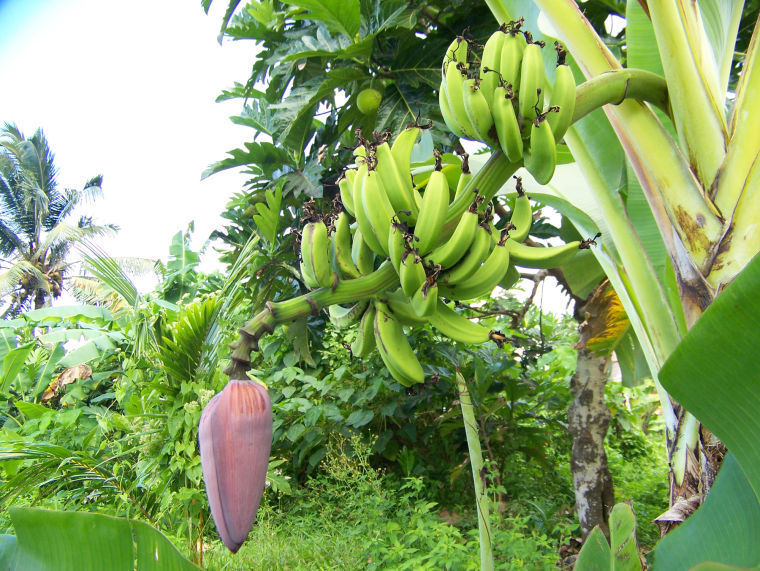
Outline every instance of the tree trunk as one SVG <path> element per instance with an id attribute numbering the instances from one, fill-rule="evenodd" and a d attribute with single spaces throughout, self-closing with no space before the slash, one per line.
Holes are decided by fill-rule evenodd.
<path id="1" fill-rule="evenodd" d="M 605 386 L 608 378 L 609 358 L 597 356 L 584 347 L 578 350 L 578 359 L 576 371 L 571 380 L 571 389 L 574 399 L 568 409 L 568 427 L 573 439 L 570 465 L 573 478 L 577 511 L 584 540 L 596 525 L 609 537 L 608 515 L 614 504 L 614 489 L 604 447 L 604 439 L 610 423 L 611 415 L 605 403 Z"/>

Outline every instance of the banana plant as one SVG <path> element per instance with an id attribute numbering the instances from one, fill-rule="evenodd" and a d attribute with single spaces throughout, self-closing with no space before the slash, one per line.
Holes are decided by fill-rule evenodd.
<path id="1" fill-rule="evenodd" d="M 628 66 L 664 75 L 667 91 L 666 113 L 641 99 L 656 101 L 655 93 L 636 100 L 626 98 L 627 85 L 611 103 L 573 123 L 564 138 L 585 178 L 584 185 L 569 185 L 558 175 L 537 199 L 557 207 L 584 234 L 603 233 L 594 253 L 624 305 L 658 389 L 667 428 L 669 461 L 672 469 L 671 503 L 681 508 L 676 521 L 693 511 L 687 499 L 695 495 L 702 498 L 718 469 L 714 455 L 704 454 L 703 444 L 710 439 L 695 418 L 672 400 L 657 378 L 661 368 L 686 333 L 726 285 L 731 282 L 760 249 L 760 236 L 753 231 L 758 215 L 756 160 L 760 152 L 759 110 L 752 100 L 760 78 L 755 68 L 757 31 L 752 36 L 735 94 L 728 89 L 736 37 L 744 3 L 740 1 L 652 2 L 628 1 L 625 8 Z M 587 83 L 584 95 L 599 102 L 602 91 L 613 88 L 609 79 L 627 70 L 596 32 L 575 0 L 486 0 L 497 22 L 502 23 L 522 17 L 538 39 L 553 39 L 538 32 L 538 21 L 569 49 L 579 79 Z M 578 107 L 583 107 L 579 86 Z M 550 78 L 555 70 L 546 68 Z"/>

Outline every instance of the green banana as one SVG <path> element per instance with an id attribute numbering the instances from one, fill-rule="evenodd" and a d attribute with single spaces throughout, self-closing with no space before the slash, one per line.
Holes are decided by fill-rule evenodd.
<path id="1" fill-rule="evenodd" d="M 488 40 L 486 41 L 481 58 L 481 64 L 479 73 L 480 83 L 480 87 L 490 108 L 493 97 L 493 93 L 500 80 L 499 76 L 500 62 L 503 45 L 507 35 L 501 27 L 496 32 L 492 33 Z"/>
<path id="2" fill-rule="evenodd" d="M 504 289 L 507 290 L 511 289 L 521 278 L 520 272 L 513 263 L 510 263 L 507 271 L 502 279 L 499 283 L 499 286 Z"/>
<path id="3" fill-rule="evenodd" d="M 403 170 L 396 161 L 391 148 L 387 142 L 382 142 L 375 150 L 377 162 L 374 170 L 379 174 L 381 185 L 387 196 L 393 211 L 404 221 L 413 224 L 417 217 L 418 208 L 413 196 L 413 187 L 409 169 Z"/>
<path id="4" fill-rule="evenodd" d="M 368 356 L 376 348 L 376 342 L 374 326 L 376 311 L 375 304 L 369 304 L 362 316 L 357 330 L 355 338 L 350 347 L 353 356 L 362 358 Z"/>
<path id="5" fill-rule="evenodd" d="M 458 263 L 451 268 L 441 273 L 440 283 L 453 286 L 466 282 L 487 258 L 493 245 L 493 241 L 489 230 L 481 226 L 476 229 L 475 237 L 469 249 Z"/>
<path id="6" fill-rule="evenodd" d="M 401 175 L 409 180 L 409 184 L 411 184 L 411 179 L 410 175 L 411 167 L 411 157 L 413 149 L 420 132 L 420 127 L 413 126 L 405 129 L 395 138 L 391 146 L 391 153 Z"/>
<path id="7" fill-rule="evenodd" d="M 500 241 L 482 264 L 469 279 L 456 285 L 441 285 L 440 289 L 441 295 L 454 300 L 464 300 L 475 299 L 491 293 L 505 274 L 509 261 L 510 249 L 506 246 L 507 234 L 505 230 Z"/>
<path id="8" fill-rule="evenodd" d="M 372 236 L 371 241 L 365 228 L 361 226 L 364 238 L 367 242 L 379 256 L 384 257 L 388 256 L 388 235 L 390 230 L 391 220 L 395 214 L 392 206 L 386 194 L 380 185 L 380 177 L 376 170 L 370 170 L 364 178 L 361 190 L 362 204 L 356 208 L 363 208 L 367 218 Z"/>
<path id="9" fill-rule="evenodd" d="M 521 160 L 523 155 L 523 142 L 520 129 L 513 102 L 514 95 L 510 87 L 500 86 L 494 89 L 492 107 L 493 120 L 496 128 L 499 144 L 504 153 L 511 162 L 517 162 Z"/>
<path id="10" fill-rule="evenodd" d="M 530 146 L 524 157 L 524 165 L 526 169 L 539 184 L 547 184 L 553 176 L 556 167 L 557 155 L 555 139 L 552 132 L 551 126 L 546 118 L 547 114 L 541 114 L 534 119 L 530 132 Z"/>
<path id="11" fill-rule="evenodd" d="M 446 73 L 446 84 L 448 100 L 452 113 L 455 119 L 461 126 L 465 133 L 465 138 L 475 140 L 479 140 L 479 136 L 477 131 L 471 121 L 465 107 L 464 98 L 465 81 L 467 76 L 467 65 L 452 60 L 448 65 Z"/>
<path id="12" fill-rule="evenodd" d="M 328 306 L 328 312 L 331 323 L 337 328 L 342 329 L 347 327 L 359 321 L 367 308 L 369 301 L 365 299 L 356 302 L 347 308 L 337 304 Z"/>
<path id="13" fill-rule="evenodd" d="M 413 295 L 411 301 L 411 305 L 416 315 L 420 317 L 428 317 L 436 311 L 438 296 L 438 287 L 436 283 L 427 279 Z"/>
<path id="14" fill-rule="evenodd" d="M 334 222 L 335 230 L 333 234 L 331 242 L 333 266 L 341 279 L 352 279 L 357 278 L 361 275 L 352 258 L 352 236 L 349 219 L 348 215 L 346 211 L 341 211 Z"/>
<path id="15" fill-rule="evenodd" d="M 401 324 L 386 304 L 376 300 L 375 307 L 374 331 L 377 349 L 393 378 L 401 384 L 408 387 L 418 383 L 424 383 L 424 374 L 422 367 L 405 335 Z"/>
<path id="16" fill-rule="evenodd" d="M 487 144 L 493 147 L 498 147 L 498 143 L 492 115 L 489 102 L 480 87 L 480 79 L 465 79 L 463 89 L 463 102 L 466 113 L 478 136 L 478 140 Z M 492 98 L 492 92 L 488 94 Z"/>
<path id="17" fill-rule="evenodd" d="M 477 323 L 471 321 L 451 308 L 439 299 L 437 305 L 437 309 L 429 318 L 431 325 L 446 337 L 458 342 L 468 344 L 480 344 L 488 341 L 492 339 L 498 343 L 503 342 L 505 338 L 499 333 L 491 330 Z"/>
<path id="18" fill-rule="evenodd" d="M 470 247 L 473 241 L 478 225 L 478 215 L 477 210 L 478 202 L 474 201 L 471 207 L 461 217 L 451 237 L 439 246 L 432 250 L 424 259 L 430 263 L 440 265 L 443 270 L 452 267 L 463 257 Z"/>
<path id="19" fill-rule="evenodd" d="M 469 168 L 468 154 L 464 153 L 462 157 L 461 170 L 453 196 L 450 195 L 451 202 L 464 192 L 474 175 Z"/>
<path id="20" fill-rule="evenodd" d="M 505 86 L 511 85 L 514 92 L 517 93 L 520 88 L 521 72 L 521 68 L 523 56 L 526 45 L 526 41 L 518 26 L 512 26 L 507 29 L 502 46 L 499 69 L 500 76 Z"/>
<path id="21" fill-rule="evenodd" d="M 511 262 L 515 265 L 523 267 L 539 269 L 548 269 L 562 266 L 571 260 L 583 242 L 575 241 L 560 246 L 540 247 L 532 247 L 510 239 L 506 244 L 509 250 Z"/>
<path id="22" fill-rule="evenodd" d="M 456 118 L 451 108 L 446 92 L 445 81 L 442 81 L 441 86 L 439 89 L 439 105 L 443 119 L 449 130 L 459 138 L 468 138 L 467 133 L 461 123 Z"/>
<path id="23" fill-rule="evenodd" d="M 375 254 L 363 238 L 361 230 L 357 228 L 354 233 L 351 253 L 353 262 L 361 275 L 367 275 L 374 272 Z"/>
<path id="24" fill-rule="evenodd" d="M 544 94 L 546 81 L 542 53 L 542 43 L 530 43 L 525 48 L 521 65 L 520 84 L 518 95 L 519 111 L 523 128 L 539 114 L 543 109 Z"/>
<path id="25" fill-rule="evenodd" d="M 442 76 L 445 77 L 449 62 L 456 62 L 467 63 L 468 51 L 469 44 L 463 36 L 457 36 L 451 43 L 445 53 L 442 64 Z"/>
<path id="26" fill-rule="evenodd" d="M 304 279 L 304 283 L 311 289 L 316 289 L 322 287 L 332 287 L 335 277 L 332 271 L 330 241 L 325 223 L 320 221 L 306 224 L 302 232 L 301 245 L 301 273 Z"/>
<path id="27" fill-rule="evenodd" d="M 555 48 L 558 54 L 558 65 L 556 68 L 556 73 L 555 82 L 552 88 L 550 101 L 550 105 L 559 109 L 556 113 L 549 115 L 548 120 L 553 132 L 555 140 L 559 142 L 565 134 L 571 123 L 575 107 L 576 93 L 576 83 L 572 70 L 568 65 L 564 63 L 566 52 L 560 47 L 558 42 L 555 42 Z"/>
<path id="28" fill-rule="evenodd" d="M 417 221 L 413 231 L 416 241 L 414 245 L 420 255 L 424 255 L 431 251 L 433 247 L 439 239 L 441 230 L 446 218 L 450 193 L 446 176 L 439 170 L 440 162 L 438 159 L 436 168 L 431 175 L 424 192 Z"/>
<path id="29" fill-rule="evenodd" d="M 369 174 L 367 161 L 363 160 L 359 165 L 358 170 L 354 184 L 354 195 L 355 217 L 364 242 L 375 252 L 384 257 L 386 255 L 375 234 L 369 217 L 363 195 L 363 191 L 364 183 Z"/>
<path id="30" fill-rule="evenodd" d="M 415 291 L 426 281 L 426 274 L 423 261 L 414 250 L 408 250 L 402 257 L 398 272 L 401 287 L 405 294 L 410 298 L 414 295 Z"/>
<path id="31" fill-rule="evenodd" d="M 400 288 L 391 292 L 387 292 L 381 297 L 381 301 L 385 302 L 400 322 L 404 325 L 414 327 L 425 325 L 429 320 L 425 317 L 419 317 L 413 309 L 409 299 Z"/>
<path id="32" fill-rule="evenodd" d="M 515 177 L 517 180 L 517 188 L 518 196 L 516 197 L 514 206 L 509 223 L 514 227 L 509 232 L 509 237 L 513 240 L 519 242 L 523 242 L 529 234 L 533 219 L 533 214 L 529 198 L 522 188 L 522 182 L 520 177 Z"/>
<path id="33" fill-rule="evenodd" d="M 343 175 L 338 182 L 341 200 L 344 210 L 348 212 L 353 217 L 355 217 L 354 193 L 353 184 L 356 177 L 356 169 L 347 169 L 343 174 Z"/>

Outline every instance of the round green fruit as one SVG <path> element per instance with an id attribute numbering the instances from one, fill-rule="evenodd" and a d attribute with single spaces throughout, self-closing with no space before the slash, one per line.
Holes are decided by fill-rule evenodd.
<path id="1" fill-rule="evenodd" d="M 356 102 L 357 106 L 361 113 L 367 115 L 375 112 L 377 109 L 382 99 L 382 94 L 378 91 L 372 88 L 368 88 L 363 90 L 358 94 Z"/>

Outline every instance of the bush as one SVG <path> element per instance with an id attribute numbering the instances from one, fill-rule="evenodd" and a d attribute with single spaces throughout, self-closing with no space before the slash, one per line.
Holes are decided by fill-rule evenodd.
<path id="1" fill-rule="evenodd" d="M 205 563 L 209 569 L 464 569 L 480 569 L 478 536 L 473 513 L 466 513 L 457 526 L 443 519 L 437 503 L 429 501 L 426 495 L 426 481 L 419 477 L 394 478 L 369 465 L 370 447 L 355 437 L 351 440 L 338 436 L 328 443 L 328 452 L 322 464 L 322 470 L 287 497 L 275 497 L 267 493 L 251 536 L 233 559 L 218 541 L 207 553 Z M 552 569 L 556 562 L 556 545 L 549 538 L 529 530 L 527 517 L 494 521 L 494 553 L 499 569 Z"/>

